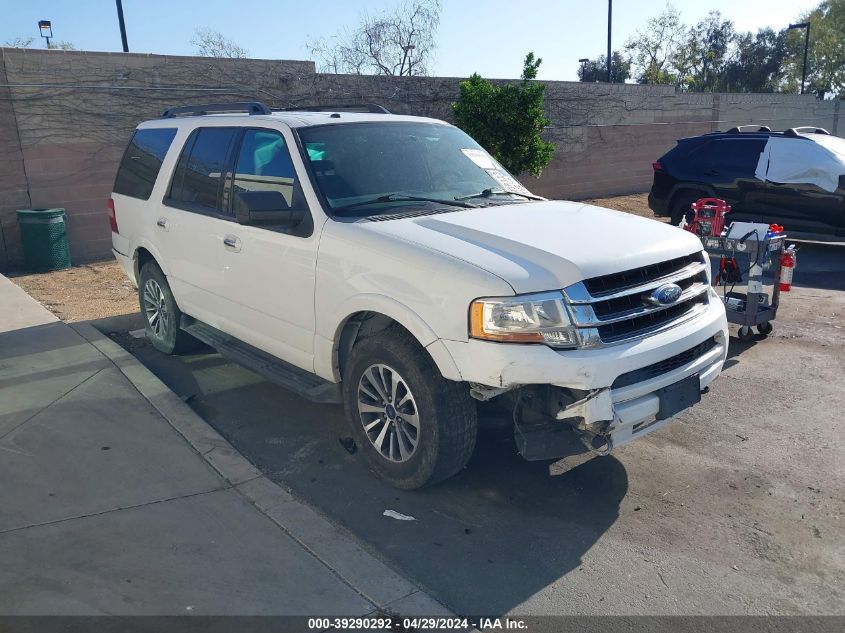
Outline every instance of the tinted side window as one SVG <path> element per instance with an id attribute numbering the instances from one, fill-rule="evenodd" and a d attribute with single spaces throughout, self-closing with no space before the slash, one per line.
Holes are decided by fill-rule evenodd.
<path id="1" fill-rule="evenodd" d="M 766 143 L 765 139 L 717 139 L 704 144 L 690 154 L 690 158 L 693 164 L 700 167 L 731 169 L 753 174 Z"/>
<path id="2" fill-rule="evenodd" d="M 243 191 L 279 191 L 285 199 L 289 207 L 304 207 L 291 158 L 283 137 L 277 132 L 269 130 L 249 129 L 244 135 L 234 174 L 234 194 Z"/>
<path id="3" fill-rule="evenodd" d="M 176 128 L 160 128 L 156 129 L 142 129 L 136 130 L 122 159 L 118 170 L 113 190 L 116 193 L 146 200 L 150 197 L 164 158 L 176 134 Z"/>
<path id="4" fill-rule="evenodd" d="M 170 193 L 171 200 L 215 211 L 222 210 L 220 198 L 222 178 L 236 133 L 235 128 L 202 128 L 193 132 L 185 145 L 174 175 Z"/>

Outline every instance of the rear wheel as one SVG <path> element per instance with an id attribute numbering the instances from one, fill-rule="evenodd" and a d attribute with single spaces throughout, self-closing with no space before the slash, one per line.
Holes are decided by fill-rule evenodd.
<path id="1" fill-rule="evenodd" d="M 145 321 L 145 334 L 155 348 L 166 354 L 177 354 L 186 352 L 197 347 L 200 342 L 179 328 L 182 314 L 177 305 L 164 274 L 155 262 L 150 261 L 144 264 L 140 270 L 138 287 L 140 308 Z"/>
<path id="2" fill-rule="evenodd" d="M 402 489 L 416 489 L 449 478 L 464 467 L 474 448 L 477 430 L 476 408 L 465 385 L 444 379 L 430 357 L 406 331 L 400 328 L 391 328 L 374 336 L 362 340 L 353 348 L 344 371 L 343 386 L 346 411 L 356 441 L 372 470 L 391 484 Z"/>

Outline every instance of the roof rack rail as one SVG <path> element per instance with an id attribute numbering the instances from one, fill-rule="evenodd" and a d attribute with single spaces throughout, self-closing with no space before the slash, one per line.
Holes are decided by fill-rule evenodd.
<path id="1" fill-rule="evenodd" d="M 363 103 L 361 104 L 339 104 L 311 105 L 295 106 L 283 108 L 282 111 L 320 112 L 344 112 L 363 113 L 386 114 L 392 114 L 385 107 L 374 103 Z"/>
<path id="2" fill-rule="evenodd" d="M 726 133 L 730 134 L 752 132 L 773 132 L 769 126 L 762 126 L 754 124 L 750 124 L 748 125 L 742 125 L 733 127 L 728 129 Z"/>
<path id="3" fill-rule="evenodd" d="M 163 113 L 161 118 L 173 118 L 183 116 L 201 116 L 209 114 L 224 113 L 243 113 L 251 115 L 266 115 L 271 114 L 271 110 L 265 104 L 258 102 L 233 102 L 229 103 L 225 103 L 203 104 L 168 108 Z"/>
<path id="4" fill-rule="evenodd" d="M 803 126 L 788 129 L 784 133 L 785 136 L 798 136 L 801 134 L 808 134 L 813 133 L 817 134 L 830 135 L 830 134 L 826 129 L 818 127 L 810 126 Z"/>

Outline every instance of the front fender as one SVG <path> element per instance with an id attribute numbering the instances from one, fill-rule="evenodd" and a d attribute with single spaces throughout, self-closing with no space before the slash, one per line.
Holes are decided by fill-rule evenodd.
<path id="1" fill-rule="evenodd" d="M 450 354 L 432 329 L 415 311 L 393 298 L 381 294 L 367 293 L 348 298 L 339 305 L 330 318 L 322 319 L 322 328 L 315 335 L 315 373 L 323 378 L 337 382 L 341 380 L 335 360 L 337 354 L 343 328 L 353 315 L 363 312 L 373 312 L 381 314 L 391 319 L 406 329 L 429 353 L 443 376 L 453 380 L 460 380 L 460 374 Z"/>

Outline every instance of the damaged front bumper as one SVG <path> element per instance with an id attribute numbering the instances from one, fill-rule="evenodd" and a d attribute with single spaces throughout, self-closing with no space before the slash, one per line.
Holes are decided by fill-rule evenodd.
<path id="1" fill-rule="evenodd" d="M 697 402 L 720 372 L 727 355 L 728 340 L 727 327 L 723 311 L 704 324 L 699 320 L 693 332 L 685 333 L 679 326 L 670 341 L 644 340 L 627 348 L 605 349 L 590 357 L 589 352 L 557 353 L 558 372 L 553 371 L 549 363 L 536 365 L 532 381 L 515 385 L 470 383 L 472 395 L 481 400 L 493 399 L 513 411 L 515 437 L 521 454 L 529 460 L 558 458 L 580 452 L 607 455 L 613 450 L 662 427 L 681 411 Z M 555 380 L 557 372 L 569 374 L 567 382 Z M 543 383 L 536 379 L 541 371 L 548 381 Z"/>

